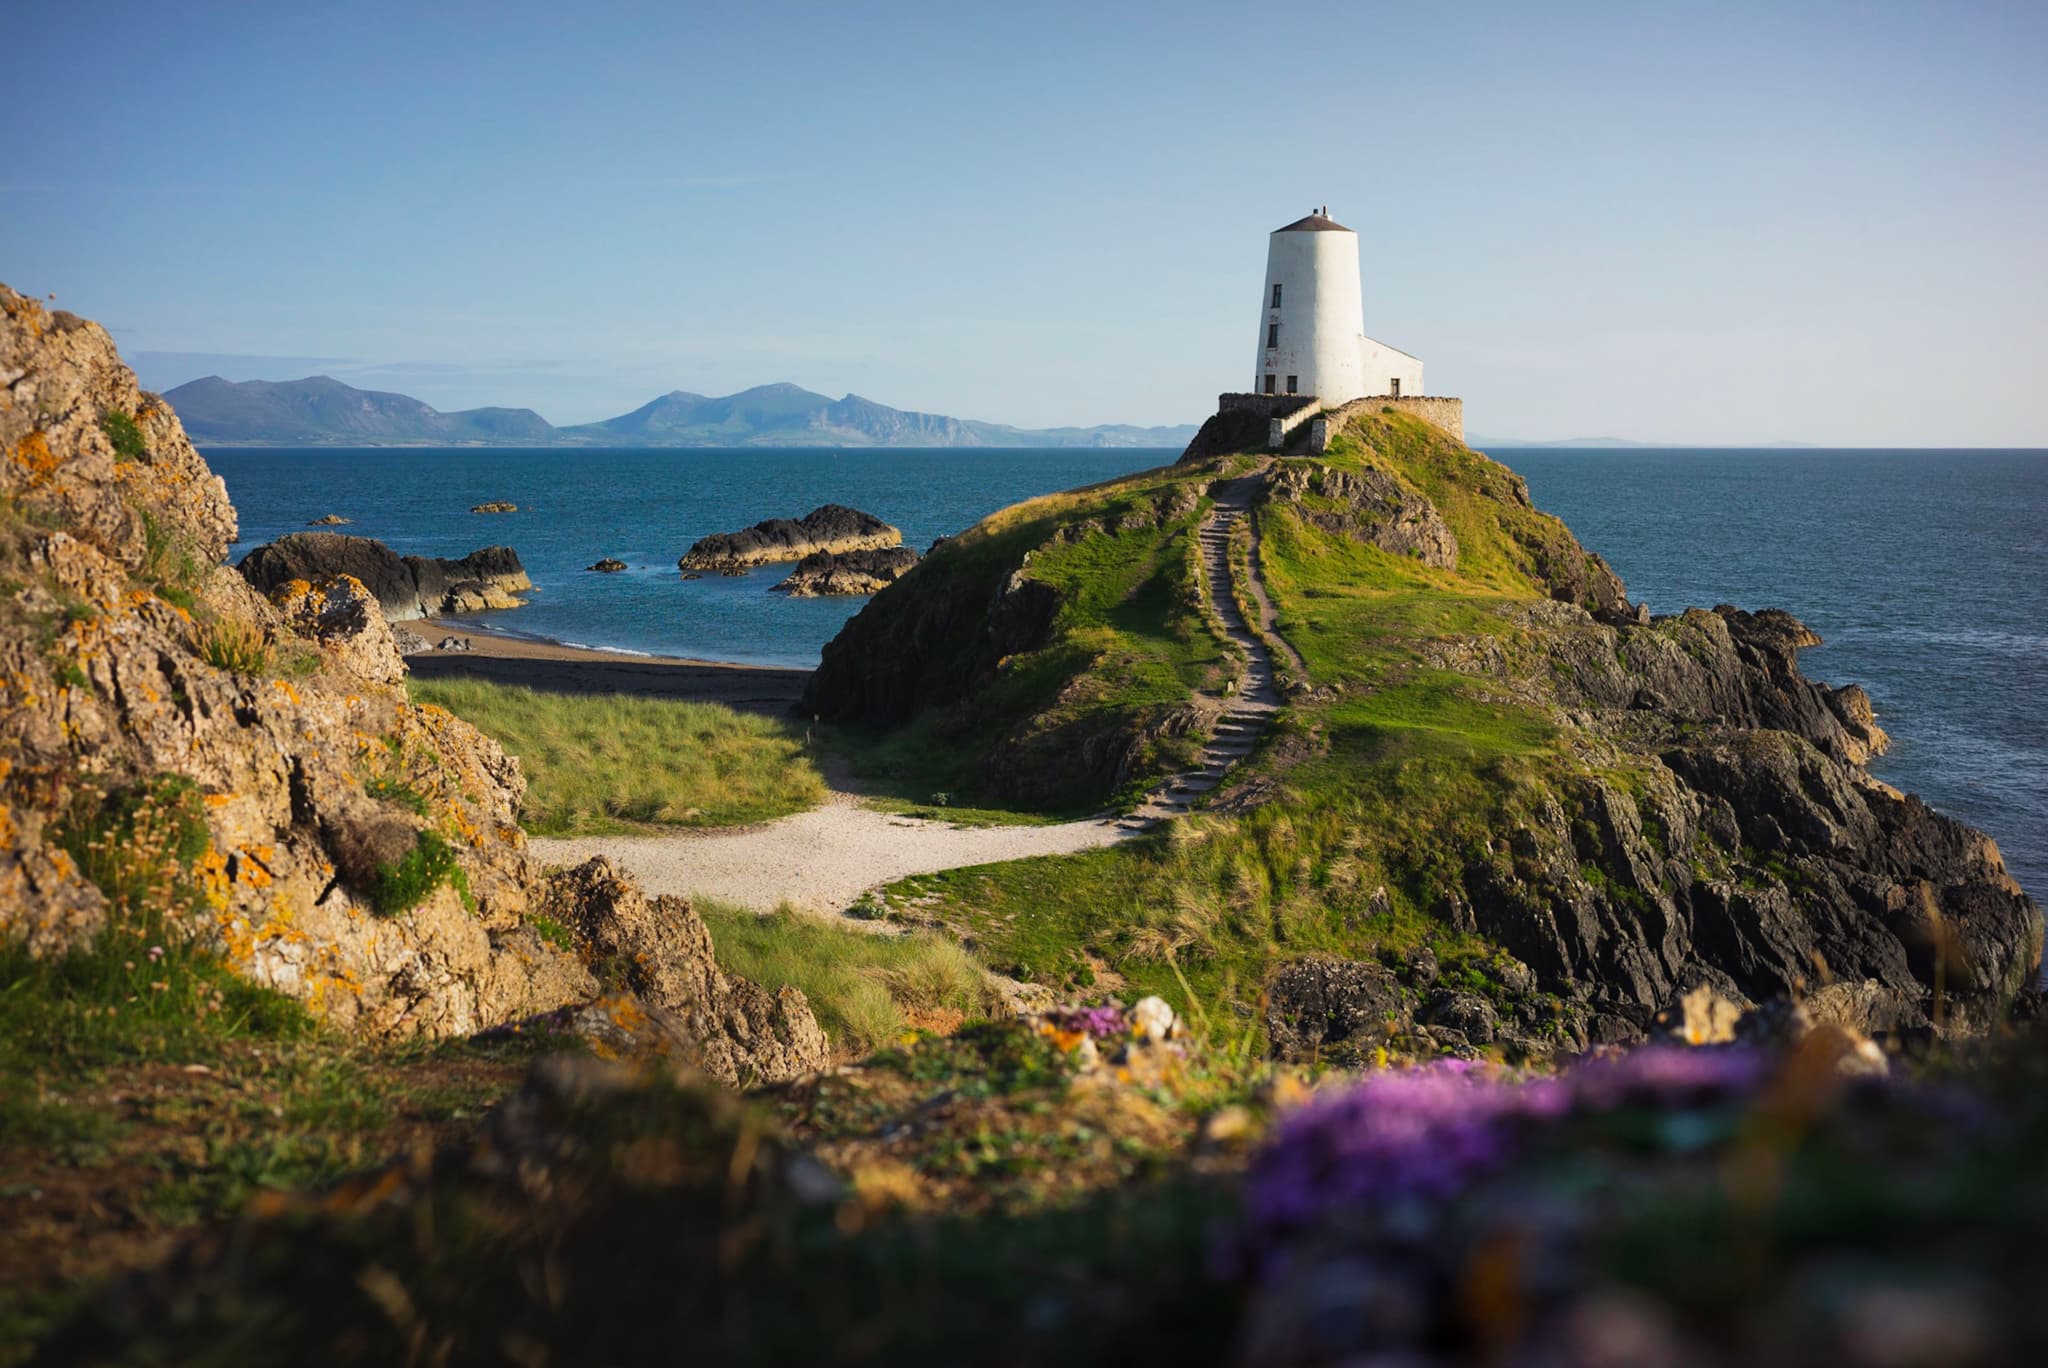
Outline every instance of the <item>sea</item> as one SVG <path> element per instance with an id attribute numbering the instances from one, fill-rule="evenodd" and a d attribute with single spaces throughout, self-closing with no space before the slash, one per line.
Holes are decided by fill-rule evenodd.
<path id="1" fill-rule="evenodd" d="M 1894 747 L 1871 767 L 1879 777 L 1992 834 L 2018 880 L 2038 897 L 2048 891 L 2048 451 L 1499 448 L 1489 453 L 1525 476 L 1537 505 L 1563 518 L 1657 614 L 1720 604 L 1789 609 L 1824 639 L 1801 658 L 1809 677 L 1866 687 Z M 1177 452 L 1124 449 L 598 450 L 230 448 L 205 452 L 241 514 L 241 552 L 333 513 L 352 520 L 342 531 L 379 538 L 404 553 L 455 556 L 495 543 L 515 547 L 537 588 L 527 607 L 465 620 L 476 627 L 607 650 L 807 668 L 860 601 L 787 598 L 769 591 L 787 569 L 772 566 L 738 578 L 682 579 L 675 561 L 698 537 L 837 501 L 883 517 L 920 549 L 1015 501 L 1171 462 Z M 517 503 L 518 513 L 475 516 L 468 508 L 491 499 Z M 631 568 L 608 576 L 584 568 L 609 555 Z"/>

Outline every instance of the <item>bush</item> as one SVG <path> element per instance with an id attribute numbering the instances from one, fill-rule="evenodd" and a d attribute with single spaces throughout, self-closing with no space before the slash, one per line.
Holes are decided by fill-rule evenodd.
<path id="1" fill-rule="evenodd" d="M 415 847 L 398 860 L 381 868 L 367 892 L 373 912 L 381 916 L 394 916 L 413 909 L 426 900 L 436 888 L 445 885 L 454 887 L 468 905 L 471 901 L 466 876 L 458 864 L 453 850 L 442 837 L 430 830 L 419 833 Z"/>
<path id="2" fill-rule="evenodd" d="M 117 462 L 133 461 L 140 458 L 147 453 L 147 443 L 145 435 L 134 417 L 123 410 L 109 408 L 100 416 L 100 426 L 113 448 Z"/>

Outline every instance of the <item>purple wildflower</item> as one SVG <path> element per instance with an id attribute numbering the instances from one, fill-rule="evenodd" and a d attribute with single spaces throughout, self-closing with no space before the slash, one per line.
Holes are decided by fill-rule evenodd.
<path id="1" fill-rule="evenodd" d="M 1101 1005 L 1092 1007 L 1070 1007 L 1054 1009 L 1046 1014 L 1046 1020 L 1062 1031 L 1083 1034 L 1098 1040 L 1122 1037 L 1129 1033 L 1129 1023 L 1122 1009 L 1113 1005 Z"/>

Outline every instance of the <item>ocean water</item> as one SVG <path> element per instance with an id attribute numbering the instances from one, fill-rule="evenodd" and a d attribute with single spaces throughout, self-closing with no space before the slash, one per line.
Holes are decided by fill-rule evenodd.
<path id="1" fill-rule="evenodd" d="M 1544 448 L 1492 452 L 1524 475 L 1539 506 L 1564 518 L 1659 613 L 1722 603 L 1790 609 L 1825 639 L 1802 657 L 1809 676 L 1866 687 L 1895 746 L 1872 770 L 1994 836 L 2029 891 L 2048 891 L 2048 451 L 1576 450 Z M 494 542 L 515 546 L 538 589 L 526 608 L 470 618 L 475 625 L 604 648 L 807 668 L 859 601 L 788 599 L 767 591 L 786 572 L 774 566 L 741 578 L 680 579 L 675 560 L 698 537 L 840 501 L 892 521 L 918 549 L 1014 501 L 1171 461 L 1176 453 L 1136 451 L 742 451 L 230 450 L 207 452 L 240 511 L 244 549 L 334 512 L 404 552 L 457 556 Z M 491 498 L 519 503 L 516 515 L 470 515 L 468 507 Z M 582 568 L 607 554 L 629 562 L 629 572 L 599 576 Z"/>

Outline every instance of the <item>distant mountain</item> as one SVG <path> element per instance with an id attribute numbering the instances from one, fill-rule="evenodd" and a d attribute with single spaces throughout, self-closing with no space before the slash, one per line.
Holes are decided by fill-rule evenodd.
<path id="1" fill-rule="evenodd" d="M 1611 437 L 1586 437 L 1557 440 L 1534 440 L 1518 438 L 1473 436 L 1467 442 L 1475 449 L 1654 449 L 1809 449 L 1814 444 L 1792 441 L 1728 444 L 1653 442 Z"/>
<path id="2" fill-rule="evenodd" d="M 926 447 L 1179 447 L 1191 440 L 1195 426 L 1145 427 L 1114 425 L 1033 430 L 893 408 L 851 393 L 837 400 L 785 383 L 765 385 L 720 398 L 676 390 L 622 416 L 558 429 L 529 409 L 486 408 L 444 413 L 406 395 L 361 390 L 324 376 L 288 382 L 230 382 L 214 376 L 181 385 L 165 394 L 198 445 L 444 445 L 713 447 L 919 446 Z"/>
<path id="3" fill-rule="evenodd" d="M 494 407 L 443 413 L 412 397 L 394 393 L 359 390 L 324 375 L 288 382 L 251 381 L 231 382 L 215 376 L 189 382 L 165 394 L 196 444 L 355 445 L 414 444 L 545 444 L 552 441 L 556 429 L 532 410 Z"/>

